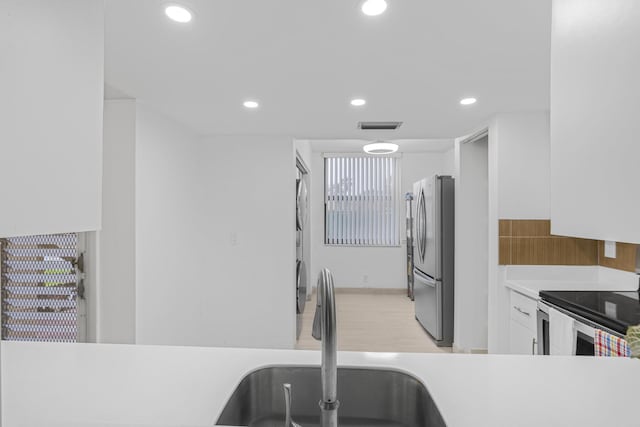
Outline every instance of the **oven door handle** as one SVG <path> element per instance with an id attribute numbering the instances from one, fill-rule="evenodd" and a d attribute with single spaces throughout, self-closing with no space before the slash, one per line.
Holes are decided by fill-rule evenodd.
<path id="1" fill-rule="evenodd" d="M 550 355 L 549 341 L 548 332 L 549 334 L 548 325 L 548 306 L 540 301 L 538 302 L 537 319 L 537 355 Z M 547 323 L 547 327 L 544 326 L 545 321 Z"/>

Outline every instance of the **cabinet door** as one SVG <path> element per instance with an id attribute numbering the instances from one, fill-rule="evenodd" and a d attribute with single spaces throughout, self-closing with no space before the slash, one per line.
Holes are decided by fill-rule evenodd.
<path id="1" fill-rule="evenodd" d="M 511 319 L 510 326 L 510 353 L 515 354 L 532 355 L 537 354 L 536 333 L 526 328 L 519 323 Z"/>
<path id="2" fill-rule="evenodd" d="M 551 74 L 551 198 L 550 202 L 552 234 L 634 243 L 640 243 L 640 204 L 638 197 L 640 146 L 638 139 L 640 128 L 638 113 L 640 62 L 640 2 L 633 0 L 553 0 L 553 7 Z"/>
<path id="3" fill-rule="evenodd" d="M 104 0 L 4 0 L 0 4 L 0 150 L 2 161 L 0 168 L 0 197 L 2 208 L 0 227 L 0 237 L 48 234 L 99 230 L 101 226 L 102 158 L 104 63 Z"/>

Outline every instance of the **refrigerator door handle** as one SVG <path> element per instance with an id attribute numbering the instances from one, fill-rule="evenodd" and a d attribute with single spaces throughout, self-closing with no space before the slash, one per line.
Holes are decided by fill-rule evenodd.
<path id="1" fill-rule="evenodd" d="M 441 266 L 442 260 L 442 204 L 442 180 L 439 176 L 435 176 L 434 193 L 433 215 L 434 240 L 435 272 L 434 270 L 435 277 L 440 278 L 442 277 L 442 270 Z"/>
<path id="2" fill-rule="evenodd" d="M 416 232 L 414 238 L 418 251 L 418 256 L 422 261 L 422 251 L 421 247 L 422 239 L 422 234 L 421 211 L 420 209 L 422 197 L 422 193 L 423 192 L 419 191 L 418 196 L 416 203 L 416 213 L 414 221 L 415 221 L 415 228 Z"/>
<path id="3" fill-rule="evenodd" d="M 419 214 L 420 212 L 420 235 L 418 236 L 420 244 L 418 247 L 419 249 L 419 255 L 422 262 L 424 262 L 426 251 L 426 241 L 427 237 L 426 235 L 427 231 L 426 216 L 426 205 L 424 193 L 424 189 L 421 189 L 420 194 L 420 199 L 418 209 Z"/>
<path id="4" fill-rule="evenodd" d="M 437 284 L 436 280 L 423 274 L 416 270 L 414 270 L 415 277 L 416 277 L 419 282 L 430 287 L 431 287 L 435 288 Z"/>

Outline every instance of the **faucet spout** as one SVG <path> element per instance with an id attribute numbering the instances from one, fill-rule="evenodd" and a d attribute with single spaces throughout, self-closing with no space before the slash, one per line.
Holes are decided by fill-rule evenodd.
<path id="1" fill-rule="evenodd" d="M 335 295 L 333 277 L 330 271 L 324 267 L 320 273 L 318 278 L 317 301 L 314 319 L 312 335 L 316 340 L 322 340 L 322 365 L 321 369 L 322 383 L 322 399 L 319 403 L 322 410 L 322 427 L 337 427 L 337 411 L 339 404 L 337 397 L 337 345 Z"/>
<path id="2" fill-rule="evenodd" d="M 292 395 L 291 384 L 285 383 L 283 385 L 285 401 L 285 427 L 302 427 L 293 421 L 292 416 L 292 408 L 291 410 L 292 402 Z"/>

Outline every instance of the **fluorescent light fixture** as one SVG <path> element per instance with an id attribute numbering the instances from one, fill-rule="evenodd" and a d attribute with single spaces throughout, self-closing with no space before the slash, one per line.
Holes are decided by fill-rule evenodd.
<path id="1" fill-rule="evenodd" d="M 244 107 L 251 109 L 255 109 L 259 107 L 259 103 L 256 101 L 248 100 L 250 101 L 246 101 L 243 103 Z"/>
<path id="2" fill-rule="evenodd" d="M 363 147 L 364 152 L 368 154 L 378 154 L 376 155 L 385 154 L 389 154 L 393 153 L 397 151 L 399 147 L 398 145 L 393 143 L 378 142 L 368 144 Z"/>
<path id="3" fill-rule="evenodd" d="M 366 100 L 357 98 L 358 99 L 352 99 L 350 102 L 351 105 L 356 107 L 363 106 L 366 104 Z"/>
<path id="4" fill-rule="evenodd" d="M 189 23 L 192 19 L 192 14 L 189 10 L 182 6 L 176 5 L 170 5 L 165 8 L 165 14 L 172 20 L 176 22 L 183 23 Z"/>
<path id="5" fill-rule="evenodd" d="M 476 103 L 477 101 L 477 99 L 472 97 L 468 98 L 465 98 L 460 101 L 460 104 L 463 105 L 471 105 Z"/>
<path id="6" fill-rule="evenodd" d="M 387 4 L 385 0 L 366 0 L 362 5 L 361 9 L 364 14 L 368 16 L 377 16 L 385 12 L 387 8 Z"/>

